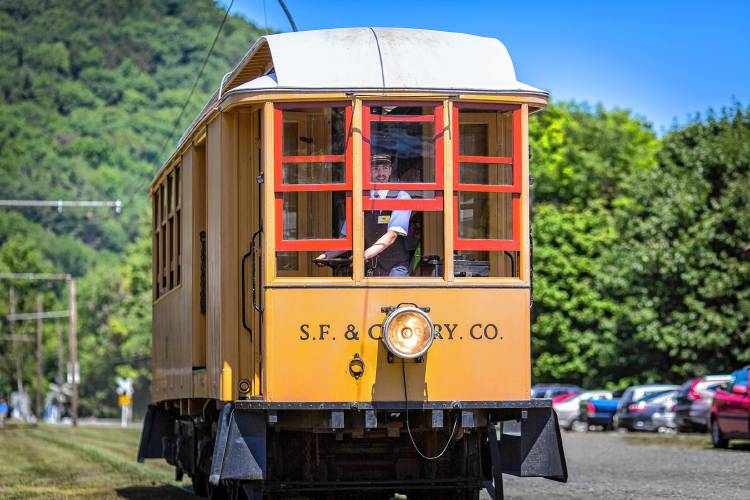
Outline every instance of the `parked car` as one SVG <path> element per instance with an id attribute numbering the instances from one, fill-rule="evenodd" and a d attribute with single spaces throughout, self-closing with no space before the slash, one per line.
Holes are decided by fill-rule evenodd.
<path id="1" fill-rule="evenodd" d="M 712 445 L 717 448 L 727 448 L 730 439 L 750 439 L 750 395 L 748 391 L 748 376 L 750 365 L 734 372 L 730 381 L 721 385 L 715 390 L 709 423 L 711 432 Z"/>
<path id="2" fill-rule="evenodd" d="M 531 389 L 531 398 L 543 398 L 550 399 L 565 394 L 583 392 L 583 389 L 579 386 L 567 384 L 535 384 Z"/>
<path id="3" fill-rule="evenodd" d="M 614 391 L 612 399 L 593 399 L 579 402 L 580 419 L 585 425 L 587 430 L 594 426 L 602 427 L 605 430 L 610 430 L 614 428 L 613 423 L 613 419 L 618 407 L 622 391 Z"/>
<path id="4" fill-rule="evenodd" d="M 563 402 L 577 395 L 577 393 L 569 392 L 553 397 L 552 400 L 552 405 L 554 409 L 555 405 Z"/>
<path id="5" fill-rule="evenodd" d="M 560 427 L 569 430 L 586 430 L 587 424 L 581 418 L 581 404 L 591 400 L 606 399 L 611 400 L 613 396 L 611 391 L 599 390 L 592 390 L 579 393 L 557 402 L 553 398 L 553 408 L 557 414 Z"/>
<path id="6" fill-rule="evenodd" d="M 617 409 L 613 417 L 613 427 L 618 428 L 631 429 L 632 415 L 629 408 L 632 404 L 637 403 L 645 397 L 651 394 L 670 391 L 675 391 L 679 389 L 678 385 L 656 384 L 650 384 L 646 385 L 633 386 L 626 389 L 618 404 Z"/>
<path id="7" fill-rule="evenodd" d="M 691 431 L 698 431 L 705 432 L 708 427 L 708 418 L 710 414 L 715 390 L 721 384 L 732 380 L 731 375 L 708 375 L 689 380 L 680 388 L 676 401 L 676 419 L 677 429 L 682 432 Z"/>
<path id="8" fill-rule="evenodd" d="M 628 430 L 651 431 L 656 431 L 662 429 L 672 429 L 676 428 L 675 419 L 675 399 L 677 394 L 677 390 L 667 390 L 665 391 L 653 392 L 646 395 L 642 398 L 629 404 L 618 413 L 618 424 L 620 428 L 624 428 Z"/>

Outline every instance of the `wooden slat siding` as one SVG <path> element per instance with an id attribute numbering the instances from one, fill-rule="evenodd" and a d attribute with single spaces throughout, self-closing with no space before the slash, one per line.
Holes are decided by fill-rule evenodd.
<path id="1" fill-rule="evenodd" d="M 253 207 L 250 213 L 254 214 L 252 224 L 253 232 L 260 228 L 261 214 L 258 213 L 263 201 L 263 194 L 262 185 L 255 180 L 263 171 L 262 162 L 262 138 L 261 134 L 262 124 L 262 108 L 258 107 L 253 112 L 251 116 L 251 131 L 252 145 L 250 150 L 252 170 L 251 182 L 252 190 L 251 202 Z M 261 383 L 262 351 L 261 338 L 262 334 L 261 329 L 260 315 L 256 313 L 249 300 L 248 306 L 251 310 L 253 319 L 252 358 L 252 396 L 259 396 L 262 391 Z M 262 281 L 264 274 L 261 269 L 262 263 L 256 255 L 258 290 L 258 299 L 262 299 Z M 260 251 L 263 240 L 259 239 L 256 243 Z"/>
<path id="2" fill-rule="evenodd" d="M 189 174 L 186 170 L 183 174 L 185 178 L 185 196 L 190 196 L 190 202 L 185 198 L 186 206 L 185 215 L 190 214 L 191 219 L 189 223 L 186 217 L 183 223 L 186 231 L 189 227 L 193 230 L 189 238 L 185 238 L 185 249 L 190 248 L 192 252 L 192 257 L 190 267 L 185 261 L 185 281 L 190 275 L 192 303 L 190 307 L 190 313 L 193 319 L 192 356 L 192 368 L 206 367 L 206 315 L 200 313 L 200 297 L 201 251 L 200 232 L 206 228 L 206 157 L 206 150 L 204 144 L 191 148 L 191 168 Z M 194 394 L 197 389 L 194 383 Z"/>
<path id="3" fill-rule="evenodd" d="M 177 273 L 179 269 L 191 269 L 194 264 L 191 242 L 193 233 L 192 220 L 192 211 L 182 209 L 192 205 L 192 196 L 189 188 L 192 169 L 192 148 L 186 151 L 179 166 L 179 170 L 175 170 L 173 194 L 175 210 L 175 279 L 178 310 L 173 311 L 173 315 L 180 315 L 180 329 L 174 332 L 175 341 L 179 344 L 176 348 L 179 353 L 175 360 L 176 373 L 179 379 L 180 397 L 190 398 L 193 394 L 192 387 L 192 355 L 193 317 L 188 313 L 192 306 L 192 291 L 193 283 L 191 273 L 180 277 Z"/>
<path id="4" fill-rule="evenodd" d="M 273 281 L 276 277 L 275 239 L 272 231 L 275 226 L 274 195 L 274 123 L 274 103 L 268 102 L 263 104 L 262 117 L 262 167 L 264 174 L 263 194 L 264 198 L 263 203 L 264 234 L 263 241 L 263 255 L 264 283 Z M 261 341 L 262 349 L 260 363 L 260 391 L 267 399 L 267 362 L 269 358 L 266 325 L 261 332 Z M 264 309 L 268 310 L 273 305 L 266 302 L 267 292 L 261 288 L 263 296 Z"/>
<path id="5" fill-rule="evenodd" d="M 205 145 L 194 145 L 184 154 L 183 181 L 183 232 L 188 233 L 183 236 L 183 285 L 186 289 L 185 314 L 191 318 L 191 332 L 190 343 L 191 349 L 192 397 L 208 397 L 206 366 L 206 315 L 200 313 L 200 258 L 201 252 L 200 231 L 206 227 L 206 208 Z"/>
<path id="6" fill-rule="evenodd" d="M 221 306 L 223 297 L 221 280 L 222 238 L 221 214 L 222 194 L 221 144 L 222 126 L 222 121 L 218 119 L 208 124 L 206 144 L 207 226 L 207 325 L 207 370 L 209 390 L 209 398 L 220 398 L 221 354 Z"/>
<path id="7" fill-rule="evenodd" d="M 529 104 L 522 104 L 521 109 L 520 145 L 521 151 L 521 182 L 522 186 L 521 207 L 521 247 L 519 267 L 520 273 L 520 279 L 525 281 L 530 279 L 530 263 L 528 258 L 530 246 L 530 216 L 529 155 L 528 126 Z M 530 372 L 528 376 L 530 378 Z"/>
<path id="8" fill-rule="evenodd" d="M 238 243 L 239 255 L 237 260 L 238 266 L 242 255 L 249 251 L 252 233 L 258 205 L 253 205 L 252 190 L 252 183 L 254 183 L 252 155 L 252 117 L 248 109 L 237 113 L 237 152 L 238 198 L 237 202 L 238 212 Z M 238 379 L 252 380 L 252 345 L 250 333 L 245 330 L 241 323 L 243 313 L 242 308 L 242 298 L 240 294 L 245 293 L 245 315 L 252 328 L 252 307 L 249 302 L 250 276 L 250 261 L 243 271 L 246 278 L 246 288 L 243 292 L 240 281 L 238 312 L 240 319 L 237 332 L 239 350 Z"/>
<path id="9" fill-rule="evenodd" d="M 224 400 L 237 398 L 237 388 L 239 377 L 239 335 L 241 327 L 240 308 L 240 295 L 241 282 L 239 273 L 240 257 L 238 234 L 238 192 L 239 188 L 237 152 L 237 115 L 233 113 L 223 113 L 221 119 L 221 179 L 222 187 L 221 210 L 221 243 L 222 247 L 221 270 L 222 294 L 220 323 L 222 356 L 222 379 L 221 396 Z"/>

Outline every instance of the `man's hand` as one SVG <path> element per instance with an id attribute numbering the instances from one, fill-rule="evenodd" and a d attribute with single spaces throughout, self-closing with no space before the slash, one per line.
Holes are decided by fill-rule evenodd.
<path id="1" fill-rule="evenodd" d="M 314 263 L 319 267 L 322 267 L 326 265 L 322 262 L 319 261 L 324 260 L 328 258 L 326 253 L 324 252 L 314 259 Z"/>

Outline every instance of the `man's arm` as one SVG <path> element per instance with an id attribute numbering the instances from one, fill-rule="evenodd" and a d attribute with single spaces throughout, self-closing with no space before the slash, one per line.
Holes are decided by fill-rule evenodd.
<path id="1" fill-rule="evenodd" d="M 365 250 L 364 255 L 365 260 L 368 260 L 380 254 L 389 247 L 395 242 L 399 235 L 396 231 L 390 229 L 382 236 L 371 246 Z"/>

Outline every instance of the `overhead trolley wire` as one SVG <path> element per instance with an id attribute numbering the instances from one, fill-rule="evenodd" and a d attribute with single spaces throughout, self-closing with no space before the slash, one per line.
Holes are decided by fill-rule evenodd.
<path id="1" fill-rule="evenodd" d="M 278 2 L 282 8 L 291 26 L 293 31 L 295 32 L 299 31 L 295 21 L 290 11 L 283 0 L 278 0 Z"/>

